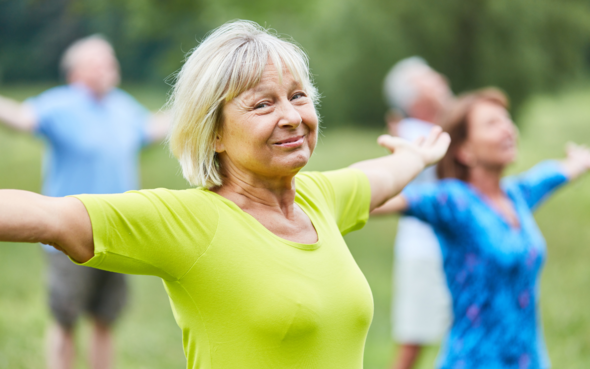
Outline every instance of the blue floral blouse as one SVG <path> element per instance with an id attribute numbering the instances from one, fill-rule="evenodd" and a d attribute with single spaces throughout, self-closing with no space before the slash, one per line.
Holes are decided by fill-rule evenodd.
<path id="1" fill-rule="evenodd" d="M 444 369 L 501 368 L 536 369 L 550 367 L 544 343 L 538 310 L 539 277 L 546 255 L 546 244 L 532 214 L 535 209 L 546 197 L 567 180 L 559 164 L 554 161 L 546 161 L 517 177 L 508 177 L 502 181 L 502 187 L 513 203 L 520 225 L 517 229 L 510 225 L 501 214 L 491 207 L 485 197 L 469 184 L 455 179 L 446 179 L 433 184 L 411 185 L 402 192 L 408 203 L 406 214 L 416 217 L 432 225 L 441 245 L 446 279 L 452 298 L 454 319 L 446 341 L 441 350 L 438 367 Z"/>

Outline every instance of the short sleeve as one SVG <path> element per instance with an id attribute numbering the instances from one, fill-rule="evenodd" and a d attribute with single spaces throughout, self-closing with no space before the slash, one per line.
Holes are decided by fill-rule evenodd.
<path id="1" fill-rule="evenodd" d="M 219 215 L 216 206 L 203 191 L 197 189 L 178 191 L 160 189 L 156 190 L 133 191 L 114 195 L 82 195 L 74 196 L 83 202 L 91 219 L 95 252 L 95 256 L 82 265 L 120 273 L 155 275 L 167 280 L 178 280 L 187 272 L 207 249 L 216 232 Z"/>
<path id="2" fill-rule="evenodd" d="M 51 123 L 53 120 L 53 116 L 56 109 L 60 102 L 55 97 L 60 93 L 53 90 L 49 90 L 37 96 L 25 100 L 25 104 L 32 108 L 33 111 L 37 120 L 37 125 L 35 129 L 35 133 L 46 137 L 51 135 Z"/>
<path id="3" fill-rule="evenodd" d="M 568 179 L 558 161 L 550 160 L 552 161 L 545 161 L 535 166 L 521 175 L 507 178 L 504 182 L 508 188 L 514 188 L 518 190 L 530 209 L 533 210 L 537 207 L 553 192 L 562 185 L 566 183 Z"/>
<path id="4" fill-rule="evenodd" d="M 313 191 L 318 191 L 320 196 L 324 199 L 334 218 L 342 235 L 362 228 L 368 220 L 370 208 L 371 194 L 370 185 L 368 179 L 364 173 L 357 169 L 347 168 L 341 170 L 322 172 L 305 173 L 299 176 L 301 181 L 308 187 L 313 187 Z"/>
<path id="5" fill-rule="evenodd" d="M 463 208 L 467 209 L 466 202 L 462 205 L 462 199 L 455 197 L 451 186 L 442 181 L 435 183 L 415 184 L 407 186 L 400 195 L 404 197 L 407 203 L 406 215 L 415 217 L 435 227 L 444 227 L 457 221 L 457 212 Z"/>

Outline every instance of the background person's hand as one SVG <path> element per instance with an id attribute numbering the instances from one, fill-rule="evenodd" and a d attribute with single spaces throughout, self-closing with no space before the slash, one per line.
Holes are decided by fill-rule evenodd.
<path id="1" fill-rule="evenodd" d="M 566 149 L 565 149 L 567 156 L 562 162 L 564 169 L 565 173 L 570 180 L 572 180 L 578 177 L 590 169 L 590 149 L 584 145 L 578 145 L 574 143 L 570 142 L 566 144 Z"/>
<path id="2" fill-rule="evenodd" d="M 382 135 L 377 139 L 378 144 L 388 149 L 393 153 L 399 153 L 402 151 L 407 151 L 417 155 L 423 160 L 425 167 L 437 163 L 445 155 L 450 143 L 450 136 L 439 127 L 433 127 L 427 138 L 421 137 L 414 142 L 411 142 L 398 137 L 394 137 L 389 135 Z"/>

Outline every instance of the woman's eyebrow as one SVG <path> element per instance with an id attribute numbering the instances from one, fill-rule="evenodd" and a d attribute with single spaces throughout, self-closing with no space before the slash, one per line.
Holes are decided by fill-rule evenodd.
<path id="1" fill-rule="evenodd" d="M 243 98 L 244 101 L 248 101 L 253 100 L 257 98 L 261 95 L 272 92 L 275 92 L 274 83 L 262 83 L 245 92 Z M 286 89 L 289 91 L 299 88 L 304 88 L 301 82 L 297 80 L 292 80 Z"/>
<path id="2" fill-rule="evenodd" d="M 291 83 L 290 85 L 290 89 L 303 88 L 303 86 L 302 82 L 294 79 Z"/>

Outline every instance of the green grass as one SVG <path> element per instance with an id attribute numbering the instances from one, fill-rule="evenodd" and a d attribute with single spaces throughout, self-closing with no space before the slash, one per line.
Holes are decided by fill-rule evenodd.
<path id="1" fill-rule="evenodd" d="M 541 310 L 549 352 L 555 368 L 586 369 L 590 360 L 590 295 L 588 291 L 590 284 L 590 176 L 561 191 L 537 212 L 537 221 L 547 240 L 549 256 L 542 282 Z M 44 367 L 43 338 L 49 317 L 46 305 L 44 255 L 37 245 L 0 244 L 0 368 L 40 368 Z M 180 330 L 176 327 L 162 283 L 156 278 L 131 276 L 132 297 L 129 306 L 116 329 L 117 355 L 117 368 L 181 368 L 185 367 Z M 509 171 L 518 172 L 545 158 L 561 157 L 563 145 L 569 140 L 590 144 L 590 89 L 577 89 L 554 96 L 539 96 L 531 99 L 518 119 L 521 127 L 520 159 Z M 392 243 L 395 233 L 396 218 L 371 220 L 364 229 L 347 236 L 347 241 L 357 261 L 371 285 L 375 301 L 375 316 L 367 341 L 365 356 L 365 369 L 385 369 L 393 356 L 389 315 L 391 292 Z M 0 128 L 0 188 L 16 188 L 38 191 L 40 187 L 42 144 L 39 140 Z M 308 170 L 326 170 L 346 166 L 355 161 L 384 154 L 383 150 L 374 144 L 379 131 L 359 128 L 331 128 L 328 122 Z M 143 187 L 185 188 L 186 184 L 180 174 L 179 167 L 162 144 L 144 150 L 141 163 Z M 165 100 L 165 89 L 130 85 L 128 90 L 151 109 L 157 110 Z M 0 94 L 22 99 L 40 92 L 45 86 L 0 86 Z M 429 348 L 420 364 L 419 369 L 432 368 L 437 348 Z M 79 326 L 79 349 L 82 354 L 88 345 L 84 337 L 88 330 L 87 322 Z M 87 368 L 81 357 L 78 368 Z"/>

